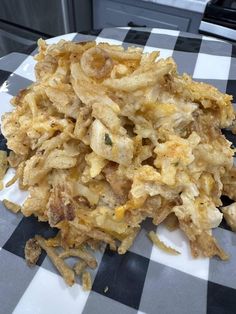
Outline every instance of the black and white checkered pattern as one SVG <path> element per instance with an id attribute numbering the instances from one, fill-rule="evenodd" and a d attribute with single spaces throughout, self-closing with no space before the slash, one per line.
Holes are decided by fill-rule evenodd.
<path id="1" fill-rule="evenodd" d="M 106 248 L 104 252 L 96 252 L 99 264 L 98 268 L 92 272 L 93 282 L 92 292 L 83 292 L 79 282 L 71 288 L 66 287 L 62 279 L 47 257 L 43 254 L 34 269 L 25 265 L 23 250 L 26 241 L 36 233 L 48 237 L 55 235 L 57 231 L 52 229 L 45 223 L 39 223 L 35 217 L 24 218 L 20 213 L 16 215 L 8 212 L 0 202 L 0 313 L 5 314 L 13 312 L 17 314 L 38 313 L 79 313 L 90 314 L 101 313 L 126 314 L 139 313 L 160 314 L 191 313 L 229 314 L 236 312 L 236 235 L 227 228 L 224 222 L 214 232 L 221 245 L 231 256 L 230 261 L 224 262 L 214 259 L 192 259 L 187 241 L 180 230 L 169 232 L 162 226 L 158 227 L 158 232 L 166 243 L 172 244 L 183 253 L 179 256 L 170 256 L 152 246 L 146 235 L 148 231 L 156 229 L 149 220 L 145 221 L 142 229 L 135 243 L 126 255 L 119 255 Z M 70 34 L 48 40 L 51 44 L 62 38 L 75 41 L 95 40 L 100 43 L 106 41 L 116 44 L 144 46 L 145 53 L 159 48 L 162 57 L 173 56 L 177 63 L 180 73 L 186 72 L 198 80 L 213 84 L 222 91 L 233 95 L 236 104 L 236 47 L 222 40 L 170 30 L 138 28 L 110 28 L 88 34 Z M 34 50 L 31 54 L 13 53 L 0 59 L 0 115 L 12 109 L 9 103 L 12 96 L 17 94 L 18 90 L 27 86 L 34 80 Z M 19 191 L 16 183 L 4 191 L 0 191 L 0 200 L 6 198 L 19 203 L 23 202 L 28 193 Z M 6 140 L 1 136 L 0 141 L 0 149 L 6 149 Z M 229 131 L 225 131 L 226 136 L 231 140 L 236 142 L 235 138 Z M 7 175 L 6 182 L 12 175 L 14 170 L 10 169 Z M 226 205 L 232 201 L 224 196 L 223 201 Z"/>

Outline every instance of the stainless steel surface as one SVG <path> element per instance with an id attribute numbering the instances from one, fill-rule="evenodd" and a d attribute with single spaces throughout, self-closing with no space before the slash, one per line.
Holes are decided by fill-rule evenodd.
<path id="1" fill-rule="evenodd" d="M 30 40 L 10 33 L 2 30 L 0 30 L 0 57 L 12 52 L 26 52 L 29 47 L 35 44 L 35 41 Z"/>
<path id="2" fill-rule="evenodd" d="M 199 29 L 200 31 L 209 33 L 210 34 L 215 35 L 228 39 L 232 40 L 236 40 L 236 30 L 219 25 L 218 25 L 204 21 L 201 21 Z"/>
<path id="3" fill-rule="evenodd" d="M 87 31 L 92 29 L 93 28 L 92 23 L 92 0 L 73 0 L 73 11 L 75 23 L 75 30 L 78 32 L 83 31 Z"/>
<path id="4" fill-rule="evenodd" d="M 64 27 L 65 33 L 69 33 L 70 31 L 69 16 L 68 12 L 68 8 L 67 1 L 65 0 L 61 0 L 61 5 L 63 20 Z"/>
<path id="5" fill-rule="evenodd" d="M 4 31 L 13 35 L 20 37 L 22 37 L 23 42 L 25 38 L 35 42 L 36 41 L 40 38 L 48 38 L 46 37 L 29 30 L 22 28 L 20 28 L 11 24 L 0 21 L 0 30 Z"/>
<path id="6" fill-rule="evenodd" d="M 76 31 L 86 31 L 92 28 L 92 17 L 91 0 L 11 0 L 0 0 L 0 56 L 15 51 L 21 51 L 26 49 L 28 45 L 27 39 L 30 41 L 30 45 L 36 42 L 38 38 L 47 38 Z"/>
<path id="7" fill-rule="evenodd" d="M 69 18 L 68 9 L 69 11 L 69 6 L 72 0 L 15 0 L 1 0 L 0 19 L 11 23 L 15 25 L 43 33 L 52 36 L 54 36 L 74 31 L 74 23 L 73 16 Z"/>

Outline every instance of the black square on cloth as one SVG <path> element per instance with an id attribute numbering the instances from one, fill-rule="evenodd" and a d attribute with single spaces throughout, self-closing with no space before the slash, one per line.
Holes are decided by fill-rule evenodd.
<path id="1" fill-rule="evenodd" d="M 124 42 L 127 43 L 131 43 L 133 44 L 145 46 L 150 35 L 150 32 L 141 31 L 135 30 L 131 29 L 133 30 L 129 30 L 124 39 Z"/>
<path id="2" fill-rule="evenodd" d="M 207 314 L 235 314 L 236 312 L 236 290 L 232 288 L 211 282 L 209 280 L 208 284 L 207 299 Z"/>
<path id="3" fill-rule="evenodd" d="M 182 51 L 186 52 L 199 53 L 201 45 L 202 40 L 199 38 L 191 38 L 179 36 L 177 39 L 174 50 L 177 51 Z"/>
<path id="4" fill-rule="evenodd" d="M 235 135 L 229 130 L 225 129 L 221 129 L 222 134 L 226 137 L 226 139 L 232 143 L 235 148 L 236 146 L 236 135 Z"/>
<path id="5" fill-rule="evenodd" d="M 236 80 L 228 80 L 227 86 L 226 93 L 233 96 L 233 102 L 236 103 Z"/>
<path id="6" fill-rule="evenodd" d="M 94 30 L 85 31 L 81 31 L 80 34 L 87 35 L 97 36 L 101 33 L 102 29 L 92 29 Z"/>
<path id="7" fill-rule="evenodd" d="M 50 227 L 48 223 L 44 222 L 39 222 L 36 217 L 32 216 L 28 217 L 23 217 L 21 221 L 16 228 L 9 239 L 8 240 L 4 245 L 3 248 L 8 251 L 20 257 L 24 258 L 24 249 L 26 241 L 33 237 L 37 234 L 41 235 L 46 238 L 53 237 L 57 234 L 58 230 L 54 228 L 54 229 Z M 37 263 L 37 265 L 41 265 L 46 255 L 47 254 L 43 251 Z"/>
<path id="8" fill-rule="evenodd" d="M 231 229 L 227 223 L 224 218 L 223 218 L 219 226 L 221 229 L 225 229 L 226 230 L 231 231 Z"/>
<path id="9" fill-rule="evenodd" d="M 0 150 L 6 151 L 8 155 L 10 151 L 7 147 L 7 141 L 6 139 L 1 132 L 0 130 Z"/>
<path id="10" fill-rule="evenodd" d="M 222 206 L 227 206 L 232 204 L 233 202 L 234 204 L 234 201 L 230 199 L 230 198 L 225 195 L 222 195 L 221 198 L 221 200 L 223 204 Z"/>
<path id="11" fill-rule="evenodd" d="M 225 195 L 223 195 L 221 196 L 222 206 L 227 206 L 233 203 L 234 201 L 232 200 L 228 197 Z M 227 223 L 226 222 L 224 218 L 224 216 L 219 226 L 220 228 L 231 231 L 231 229 Z"/>
<path id="12" fill-rule="evenodd" d="M 4 70 L 2 70 L 0 68 L 0 88 L 1 86 L 8 78 L 11 74 L 12 73 Z"/>
<path id="13" fill-rule="evenodd" d="M 236 44 L 233 44 L 232 47 L 231 57 L 234 58 L 236 58 Z"/>
<path id="14" fill-rule="evenodd" d="M 149 263 L 148 259 L 144 257 L 129 251 L 124 255 L 119 255 L 118 253 L 111 251 L 107 248 L 104 254 L 101 262 L 95 279 L 93 285 L 92 290 L 98 293 L 108 297 L 133 308 L 138 309 L 140 302 L 147 271 Z M 104 293 L 104 289 L 108 286 L 108 291 Z"/>

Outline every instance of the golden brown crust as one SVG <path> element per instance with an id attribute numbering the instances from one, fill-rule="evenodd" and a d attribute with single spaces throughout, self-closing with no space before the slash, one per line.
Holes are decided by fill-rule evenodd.
<path id="1" fill-rule="evenodd" d="M 24 251 L 25 253 L 25 258 L 28 265 L 31 266 L 35 265 L 37 263 L 38 259 L 41 254 L 41 248 L 36 239 L 32 238 L 33 239 L 29 239 L 26 243 Z"/>

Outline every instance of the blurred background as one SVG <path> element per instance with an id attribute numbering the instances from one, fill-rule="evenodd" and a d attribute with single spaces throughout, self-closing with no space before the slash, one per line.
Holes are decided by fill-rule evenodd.
<path id="1" fill-rule="evenodd" d="M 94 29 L 101 29 L 105 27 L 125 26 L 142 27 L 157 27 L 178 30 L 195 33 L 202 33 L 227 39 L 236 43 L 236 0 L 214 0 L 210 1 L 204 0 L 92 0 L 4 0 L 0 0 L 0 57 L 14 51 L 25 52 L 33 46 L 39 37 L 48 38 L 72 32 L 88 32 Z"/>

